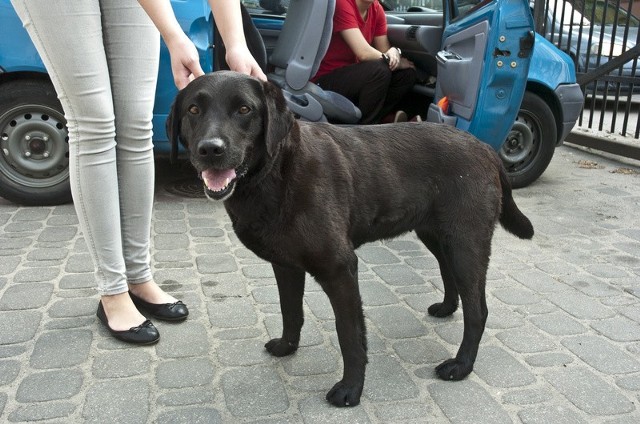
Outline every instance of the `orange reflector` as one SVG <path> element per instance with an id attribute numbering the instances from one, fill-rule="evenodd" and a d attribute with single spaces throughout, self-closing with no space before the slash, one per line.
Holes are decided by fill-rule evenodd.
<path id="1" fill-rule="evenodd" d="M 448 97 L 444 96 L 437 102 L 438 107 L 441 109 L 444 114 L 448 114 L 449 112 L 449 102 Z"/>

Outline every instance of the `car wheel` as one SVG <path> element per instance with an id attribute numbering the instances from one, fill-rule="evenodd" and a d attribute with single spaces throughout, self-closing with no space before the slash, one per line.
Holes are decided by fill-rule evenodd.
<path id="1" fill-rule="evenodd" d="M 62 108 L 52 85 L 46 80 L 18 80 L 4 83 L 0 90 L 0 196 L 13 202 L 24 205 L 53 205 L 67 203 L 71 200 L 69 180 L 69 157 L 68 134 Z"/>
<path id="2" fill-rule="evenodd" d="M 517 118 L 504 143 L 499 151 L 499 155 L 503 162 L 508 174 L 513 188 L 519 188 L 527 186 L 537 179 L 545 171 L 553 156 L 557 139 L 557 133 L 554 115 L 549 106 L 537 95 L 526 91 L 524 96 Z"/>

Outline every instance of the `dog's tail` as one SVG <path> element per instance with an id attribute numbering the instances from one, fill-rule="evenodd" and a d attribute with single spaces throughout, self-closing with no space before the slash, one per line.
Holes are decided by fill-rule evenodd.
<path id="1" fill-rule="evenodd" d="M 512 188 L 505 170 L 503 166 L 500 166 L 500 182 L 502 189 L 502 210 L 499 219 L 502 226 L 508 231 L 522 239 L 531 239 L 534 234 L 533 226 L 529 219 L 519 210 L 512 196 Z"/>

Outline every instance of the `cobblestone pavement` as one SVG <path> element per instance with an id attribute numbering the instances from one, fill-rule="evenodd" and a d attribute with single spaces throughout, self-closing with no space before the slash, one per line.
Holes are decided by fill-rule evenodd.
<path id="1" fill-rule="evenodd" d="M 232 422 L 289 423 L 444 422 L 467 423 L 640 423 L 640 167 L 563 145 L 558 149 L 548 171 L 535 185 L 515 192 L 520 207 L 533 221 L 536 232 L 533 241 L 520 241 L 499 228 L 496 233 L 488 281 L 489 318 L 474 372 L 463 382 L 443 382 L 434 377 L 434 366 L 455 353 L 462 335 L 462 311 L 442 320 L 427 316 L 426 307 L 443 296 L 436 262 L 412 235 L 359 248 L 361 288 L 368 328 L 370 360 L 361 406 L 347 409 L 332 408 L 324 400 L 325 393 L 341 376 L 341 363 L 331 308 L 316 283 L 309 280 L 305 300 L 306 319 L 300 350 L 289 358 L 271 358 L 262 347 L 269 338 L 279 335 L 280 321 L 277 291 L 270 267 L 239 244 L 221 205 L 193 196 L 177 196 L 176 191 L 199 191 L 191 179 L 160 162 L 153 230 L 153 262 L 157 281 L 189 305 L 193 315 L 183 324 L 156 323 L 163 337 L 155 347 L 129 347 L 111 338 L 95 317 L 97 302 L 90 262 L 72 207 L 19 207 L 0 201 L 0 422 L 179 423 Z"/>

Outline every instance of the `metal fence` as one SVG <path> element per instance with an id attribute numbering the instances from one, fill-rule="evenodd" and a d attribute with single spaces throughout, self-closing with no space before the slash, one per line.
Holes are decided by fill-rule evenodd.
<path id="1" fill-rule="evenodd" d="M 561 49 L 570 55 L 576 67 L 578 81 L 585 94 L 585 104 L 583 113 L 578 122 L 579 127 L 602 131 L 618 136 L 626 137 L 636 142 L 640 135 L 640 122 L 638 118 L 640 110 L 640 73 L 636 72 L 639 65 L 640 44 L 639 21 L 633 12 L 640 12 L 640 0 L 558 0 L 536 0 L 533 4 L 533 14 L 537 31 Z"/>

